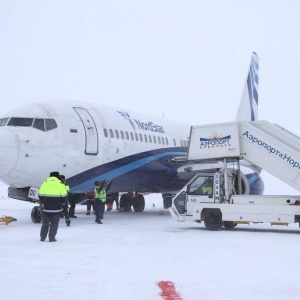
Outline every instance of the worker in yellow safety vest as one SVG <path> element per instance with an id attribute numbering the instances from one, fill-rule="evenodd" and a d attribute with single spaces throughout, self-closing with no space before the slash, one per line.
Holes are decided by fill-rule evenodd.
<path id="1" fill-rule="evenodd" d="M 95 205 L 96 217 L 95 222 L 99 224 L 102 224 L 105 207 L 106 199 L 106 191 L 108 191 L 111 185 L 112 181 L 109 182 L 106 189 L 104 188 L 105 182 L 104 180 L 100 180 L 95 182 L 95 186 L 94 190 L 95 196 Z"/>
<path id="2" fill-rule="evenodd" d="M 212 189 L 213 182 L 212 178 L 208 178 L 204 184 L 202 191 L 202 194 L 207 195 L 212 195 L 213 193 L 213 187 Z"/>
<path id="3" fill-rule="evenodd" d="M 58 172 L 51 172 L 50 177 L 45 180 L 41 186 L 39 190 L 39 199 L 41 204 L 43 208 L 42 219 L 42 224 L 40 234 L 40 240 L 44 242 L 48 234 L 49 238 L 49 242 L 55 242 L 60 216 L 63 210 L 63 206 L 67 200 L 67 192 L 65 187 L 60 180 Z"/>

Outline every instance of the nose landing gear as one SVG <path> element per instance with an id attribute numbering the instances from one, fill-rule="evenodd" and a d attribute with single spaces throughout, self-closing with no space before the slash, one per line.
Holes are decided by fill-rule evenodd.
<path id="1" fill-rule="evenodd" d="M 41 206 L 34 206 L 31 212 L 31 218 L 33 223 L 41 223 L 42 215 L 42 211 Z"/>

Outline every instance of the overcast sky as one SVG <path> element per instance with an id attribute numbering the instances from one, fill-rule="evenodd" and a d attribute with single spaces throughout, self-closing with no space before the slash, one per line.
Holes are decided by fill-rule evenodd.
<path id="1" fill-rule="evenodd" d="M 197 124 L 207 124 L 234 120 L 241 95 L 252 51 L 257 52 L 260 60 L 259 118 L 277 123 L 300 136 L 299 118 L 300 38 L 300 1 L 286 0 L 259 1 L 193 0 L 135 0 L 79 1 L 73 0 L 45 1 L 1 0 L 0 5 L 0 84 L 1 114 L 28 102 L 70 99 L 109 104 L 156 115 Z"/>

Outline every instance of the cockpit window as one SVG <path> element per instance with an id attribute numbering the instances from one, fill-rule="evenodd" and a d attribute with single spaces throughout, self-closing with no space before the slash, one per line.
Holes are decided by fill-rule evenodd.
<path id="1" fill-rule="evenodd" d="M 53 119 L 45 119 L 46 129 L 46 131 L 48 131 L 58 127 L 56 121 Z"/>
<path id="2" fill-rule="evenodd" d="M 9 121 L 7 125 L 8 126 L 24 126 L 24 127 L 28 126 L 32 126 L 33 120 L 33 118 L 20 118 L 12 117 Z"/>
<path id="3" fill-rule="evenodd" d="M 7 122 L 8 118 L 4 118 L 0 119 L 0 126 L 5 126 Z"/>
<path id="4" fill-rule="evenodd" d="M 30 118 L 25 118 L 11 117 L 10 119 L 8 118 L 4 118 L 0 119 L 0 126 L 15 126 L 32 127 L 42 131 L 49 131 L 58 127 L 56 122 L 54 119 Z"/>
<path id="5" fill-rule="evenodd" d="M 44 119 L 35 119 L 34 122 L 33 127 L 39 130 L 44 131 L 45 131 L 45 128 Z"/>

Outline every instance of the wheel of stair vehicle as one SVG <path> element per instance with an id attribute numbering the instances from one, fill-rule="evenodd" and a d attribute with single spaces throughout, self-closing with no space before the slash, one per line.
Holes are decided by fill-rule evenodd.
<path id="1" fill-rule="evenodd" d="M 234 222 L 229 221 L 225 221 L 224 220 L 223 225 L 226 229 L 232 229 L 238 225 L 233 223 Z"/>
<path id="2" fill-rule="evenodd" d="M 39 206 L 34 206 L 31 213 L 31 218 L 33 223 L 40 223 L 42 218 L 41 209 L 41 207 Z"/>
<path id="3" fill-rule="evenodd" d="M 223 224 L 222 217 L 220 210 L 212 209 L 205 214 L 204 221 L 204 223 L 207 229 L 212 231 L 216 231 L 222 228 Z"/>

